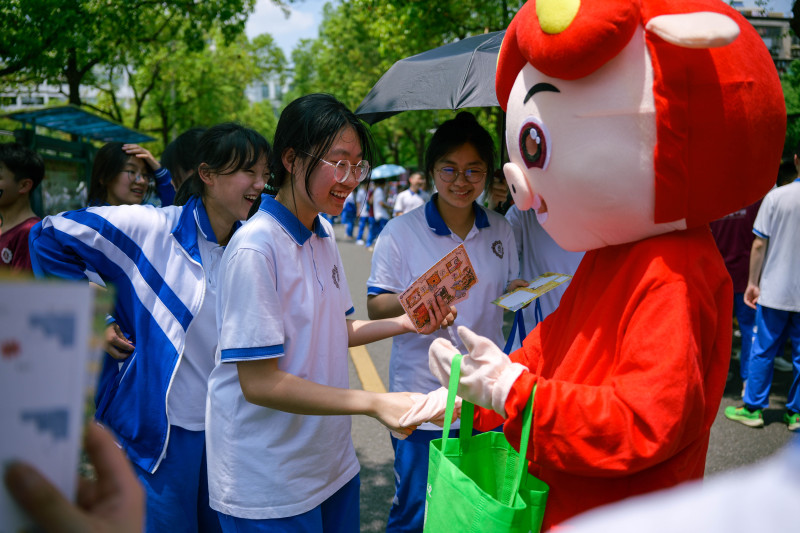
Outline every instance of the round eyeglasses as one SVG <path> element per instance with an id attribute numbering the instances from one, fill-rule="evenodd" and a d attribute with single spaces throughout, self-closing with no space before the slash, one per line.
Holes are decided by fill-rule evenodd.
<path id="1" fill-rule="evenodd" d="M 485 179 L 487 174 L 487 170 L 475 169 L 467 169 L 462 171 L 450 166 L 440 168 L 436 171 L 443 182 L 450 183 L 455 181 L 459 175 L 463 175 L 468 182 L 473 183 L 478 183 Z"/>
<path id="2" fill-rule="evenodd" d="M 129 181 L 133 183 L 141 179 L 147 182 L 153 182 L 154 178 L 151 174 L 143 173 L 137 171 L 131 170 L 123 170 L 122 173 L 126 174 Z"/>
<path id="3" fill-rule="evenodd" d="M 302 152 L 307 155 L 316 159 L 330 166 L 334 167 L 334 179 L 339 183 L 345 182 L 350 174 L 352 173 L 357 183 L 362 182 L 369 175 L 370 169 L 370 163 L 365 160 L 360 160 L 357 164 L 353 164 L 348 160 L 341 160 L 335 163 L 320 158 L 306 152 Z"/>

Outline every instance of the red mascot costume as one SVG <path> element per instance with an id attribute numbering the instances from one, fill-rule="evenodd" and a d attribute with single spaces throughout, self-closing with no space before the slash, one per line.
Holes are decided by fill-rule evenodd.
<path id="1" fill-rule="evenodd" d="M 732 285 L 707 223 L 762 198 L 775 182 L 785 131 L 786 114 L 780 83 L 768 51 L 753 27 L 734 10 L 719 0 L 529 0 L 508 27 L 499 58 L 496 85 L 499 103 L 507 112 L 507 143 L 511 162 L 504 169 L 514 199 L 521 209 L 534 208 L 543 227 L 564 249 L 588 251 L 556 311 L 540 324 L 510 358 L 491 342 L 462 327 L 458 332 L 470 353 L 463 358 L 459 395 L 479 405 L 476 426 L 487 431 L 505 421 L 505 434 L 514 447 L 519 445 L 522 411 L 531 393 L 536 400 L 528 455 L 531 473 L 551 485 L 544 529 L 594 507 L 703 476 L 710 431 L 725 386 L 731 346 Z M 454 346 L 438 338 L 431 347 L 431 369 L 446 386 Z"/>

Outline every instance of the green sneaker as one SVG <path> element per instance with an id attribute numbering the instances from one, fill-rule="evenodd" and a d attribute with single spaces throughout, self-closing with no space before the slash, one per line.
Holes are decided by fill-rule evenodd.
<path id="1" fill-rule="evenodd" d="M 796 431 L 800 430 L 800 414 L 796 413 L 790 414 L 789 412 L 785 412 L 783 417 L 784 423 L 786 423 L 790 431 Z"/>
<path id="2" fill-rule="evenodd" d="M 731 420 L 741 423 L 750 427 L 763 427 L 764 425 L 762 409 L 757 409 L 753 411 L 748 410 L 745 406 L 737 407 L 729 406 L 725 408 L 724 413 L 725 417 Z"/>

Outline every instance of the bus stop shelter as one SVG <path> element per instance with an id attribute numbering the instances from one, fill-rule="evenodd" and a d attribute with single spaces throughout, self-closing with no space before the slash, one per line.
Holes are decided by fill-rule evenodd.
<path id="1" fill-rule="evenodd" d="M 40 216 L 85 206 L 93 160 L 97 149 L 91 141 L 106 142 L 143 143 L 156 139 L 99 116 L 73 105 L 12 112 L 4 117 L 20 122 L 23 126 L 12 133 L 17 141 L 39 153 L 45 161 L 46 170 L 45 179 L 32 198 L 32 209 Z M 71 141 L 42 134 L 40 127 L 69 134 Z"/>

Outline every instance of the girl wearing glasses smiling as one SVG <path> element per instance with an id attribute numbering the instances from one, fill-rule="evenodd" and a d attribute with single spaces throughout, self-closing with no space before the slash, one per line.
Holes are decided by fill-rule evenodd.
<path id="1" fill-rule="evenodd" d="M 455 324 L 479 330 L 497 343 L 502 342 L 502 309 L 490 302 L 508 290 L 526 285 L 518 276 L 518 257 L 512 229 L 502 216 L 479 206 L 475 201 L 489 186 L 493 176 L 495 156 L 494 144 L 489 134 L 470 113 L 462 112 L 437 129 L 426 150 L 425 162 L 428 179 L 432 177 L 438 191 L 425 205 L 389 221 L 378 240 L 373 254 L 371 275 L 368 281 L 368 311 L 371 319 L 401 316 L 403 312 L 398 295 L 447 253 L 460 244 L 464 243 L 479 282 L 470 289 L 469 299 L 460 304 Z M 391 439 L 395 454 L 394 468 L 396 492 L 390 512 L 387 531 L 422 531 L 427 479 L 428 445 L 432 439 L 441 437 L 441 427 L 426 422 L 406 440 Z M 428 337 L 402 335 L 393 339 L 390 367 L 390 391 L 404 390 L 427 394 L 441 387 L 428 368 L 428 349 L 436 336 L 448 337 L 444 330 Z"/>
<path id="2" fill-rule="evenodd" d="M 151 183 L 155 181 L 156 191 L 162 206 L 172 205 L 175 195 L 175 190 L 171 184 L 172 177 L 169 171 L 158 162 L 147 149 L 135 144 L 125 144 L 118 142 L 105 144 L 95 155 L 88 196 L 89 206 L 106 205 L 133 205 L 145 203 L 151 193 Z"/>
<path id="3" fill-rule="evenodd" d="M 414 403 L 408 393 L 385 394 L 348 388 L 348 348 L 416 330 L 407 316 L 375 321 L 354 320 L 347 317 L 354 312 L 346 277 L 330 223 L 319 214 L 340 215 L 348 194 L 368 175 L 372 141 L 366 127 L 340 102 L 328 94 L 310 94 L 293 101 L 283 111 L 278 122 L 270 164 L 276 196 L 262 195 L 260 207 L 233 237 L 222 258 L 216 318 L 220 337 L 215 366 L 209 379 L 207 429 L 210 505 L 219 512 L 223 531 L 359 532 L 359 467 L 351 437 L 350 417 L 338 415 L 367 414 L 393 430 L 407 435 L 413 428 L 400 428 L 399 419 Z M 452 321 L 451 309 L 440 300 L 430 311 L 434 319 L 427 332 Z"/>

